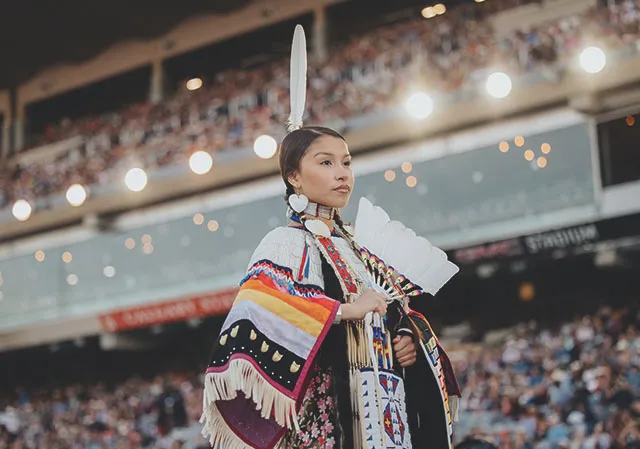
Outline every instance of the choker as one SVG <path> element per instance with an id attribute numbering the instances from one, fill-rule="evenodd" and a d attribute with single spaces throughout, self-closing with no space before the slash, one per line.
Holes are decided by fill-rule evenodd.
<path id="1" fill-rule="evenodd" d="M 335 216 L 335 208 L 330 207 L 318 204 L 318 203 L 309 202 L 302 214 L 306 215 L 310 217 L 317 217 L 326 219 L 333 220 Z"/>

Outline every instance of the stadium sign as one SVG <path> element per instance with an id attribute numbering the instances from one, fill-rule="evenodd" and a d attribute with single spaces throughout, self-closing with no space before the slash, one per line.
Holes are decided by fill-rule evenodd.
<path id="1" fill-rule="evenodd" d="M 537 254 L 542 252 L 581 246 L 585 244 L 597 242 L 599 238 L 598 226 L 594 223 L 540 233 L 524 237 L 524 244 L 529 254 Z"/>
<path id="2" fill-rule="evenodd" d="M 578 225 L 570 226 L 508 239 L 496 241 L 450 251 L 450 258 L 459 265 L 471 265 L 479 263 L 495 261 L 522 256 L 547 256 L 557 250 L 574 250 L 592 244 L 620 239 L 640 234 L 640 214 L 632 214 Z"/>
<path id="3" fill-rule="evenodd" d="M 107 332 L 114 332 L 157 325 L 171 322 L 184 321 L 189 319 L 222 314 L 228 312 L 235 298 L 237 288 L 233 288 L 203 295 L 144 305 L 125 309 L 121 309 L 101 314 L 99 318 L 103 330 Z"/>

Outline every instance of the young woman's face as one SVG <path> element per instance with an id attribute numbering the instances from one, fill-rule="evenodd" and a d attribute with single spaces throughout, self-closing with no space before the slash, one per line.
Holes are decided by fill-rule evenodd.
<path id="1" fill-rule="evenodd" d="M 329 207 L 342 208 L 347 205 L 354 185 L 354 178 L 351 166 L 351 156 L 346 143 L 341 139 L 332 136 L 324 135 L 315 140 L 302 158 L 298 169 L 289 177 L 289 181 L 299 194 L 304 194 L 309 200 Z"/>

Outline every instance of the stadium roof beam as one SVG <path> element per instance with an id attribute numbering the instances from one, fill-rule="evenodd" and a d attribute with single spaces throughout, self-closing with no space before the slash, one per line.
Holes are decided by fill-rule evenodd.
<path id="1" fill-rule="evenodd" d="M 264 2 L 254 2 L 245 8 L 226 14 L 200 16 L 184 21 L 164 36 L 146 41 L 129 41 L 116 43 L 92 59 L 78 64 L 63 64 L 43 71 L 19 87 L 18 92 L 18 106 L 33 103 L 99 81 L 175 56 L 267 26 L 311 12 L 320 7 L 325 7 L 345 0 L 277 0 L 274 6 L 278 12 L 271 14 L 264 14 Z"/>

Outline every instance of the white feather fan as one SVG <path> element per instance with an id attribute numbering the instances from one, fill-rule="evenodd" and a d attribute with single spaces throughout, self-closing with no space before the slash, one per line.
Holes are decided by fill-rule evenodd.
<path id="1" fill-rule="evenodd" d="M 307 82 L 307 64 L 306 39 L 304 30 L 301 25 L 297 25 L 294 32 L 291 55 L 290 66 L 290 101 L 291 111 L 289 119 L 287 123 L 287 130 L 290 132 L 303 127 L 303 117 L 305 109 Z"/>
<path id="2" fill-rule="evenodd" d="M 382 208 L 375 206 L 365 198 L 361 198 L 355 224 L 354 241 L 363 248 L 363 259 L 375 255 L 386 267 L 391 267 L 408 281 L 421 287 L 424 291 L 434 295 L 459 271 L 458 267 L 447 259 L 446 253 L 433 245 L 426 239 L 421 237 L 398 221 L 392 221 L 386 212 Z"/>

